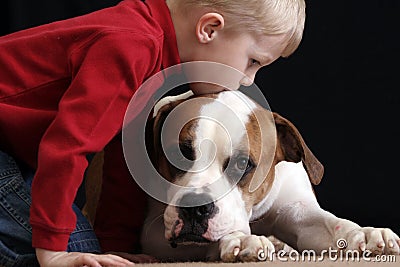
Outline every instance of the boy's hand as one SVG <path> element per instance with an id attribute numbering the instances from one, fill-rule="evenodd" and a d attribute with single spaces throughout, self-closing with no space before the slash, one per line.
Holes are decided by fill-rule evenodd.
<path id="1" fill-rule="evenodd" d="M 133 266 L 134 263 L 116 255 L 106 254 L 99 254 L 101 255 L 87 253 L 73 252 L 65 252 L 53 251 L 42 249 L 36 248 L 36 254 L 37 258 L 41 267 L 82 267 L 80 266 L 94 267 L 111 266 L 120 267 Z"/>
<path id="2" fill-rule="evenodd" d="M 107 252 L 107 254 L 110 254 L 117 255 L 124 258 L 136 263 L 154 263 L 159 262 L 159 260 L 149 255 L 143 254 L 131 254 L 123 252 L 115 252 L 111 251 L 113 252 Z"/>

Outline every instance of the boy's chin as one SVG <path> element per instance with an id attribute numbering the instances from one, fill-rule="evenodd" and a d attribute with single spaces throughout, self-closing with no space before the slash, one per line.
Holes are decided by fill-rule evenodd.
<path id="1" fill-rule="evenodd" d="M 224 91 L 238 90 L 239 86 L 238 84 L 237 88 L 227 88 L 219 85 L 208 83 L 191 83 L 190 86 L 190 88 L 195 95 L 199 95 L 208 94 L 218 93 Z"/>

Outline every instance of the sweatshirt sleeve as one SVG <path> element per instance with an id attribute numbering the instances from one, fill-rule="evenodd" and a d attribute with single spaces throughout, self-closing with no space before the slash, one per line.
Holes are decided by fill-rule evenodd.
<path id="1" fill-rule="evenodd" d="M 83 179 L 84 172 L 87 166 L 86 155 L 103 149 L 118 133 L 121 129 L 125 112 L 131 97 L 144 80 L 161 67 L 159 54 L 161 50 L 159 42 L 152 38 L 135 34 L 117 32 L 115 33 L 104 33 L 93 37 L 91 44 L 71 52 L 70 64 L 73 76 L 70 86 L 61 99 L 56 117 L 46 131 L 39 145 L 38 160 L 38 167 L 32 186 L 32 200 L 30 220 L 32 227 L 32 247 L 59 251 L 66 250 L 70 233 L 75 229 L 76 219 L 72 206 L 77 190 Z"/>

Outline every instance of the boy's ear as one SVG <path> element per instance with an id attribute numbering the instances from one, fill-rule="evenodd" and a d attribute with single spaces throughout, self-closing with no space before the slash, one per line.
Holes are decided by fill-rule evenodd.
<path id="1" fill-rule="evenodd" d="M 225 21 L 222 15 L 218 13 L 210 12 L 212 13 L 207 13 L 202 16 L 201 17 L 198 21 L 196 27 L 196 36 L 199 42 L 202 43 L 207 43 L 213 40 L 217 35 L 218 31 L 223 29 Z"/>

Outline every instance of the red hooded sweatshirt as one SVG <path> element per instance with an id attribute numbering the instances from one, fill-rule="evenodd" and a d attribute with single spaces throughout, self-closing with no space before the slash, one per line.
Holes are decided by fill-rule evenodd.
<path id="1" fill-rule="evenodd" d="M 54 250 L 65 250 L 71 233 L 76 225 L 75 215 L 71 207 L 78 188 L 82 182 L 87 163 L 86 155 L 105 149 L 103 189 L 96 220 L 96 232 L 104 250 L 132 251 L 137 247 L 144 214 L 145 196 L 130 176 L 123 157 L 120 134 L 126 109 L 132 96 L 144 81 L 162 69 L 180 63 L 174 28 L 168 8 L 164 0 L 124 0 L 114 7 L 108 8 L 79 17 L 47 24 L 0 37 L 0 149 L 27 163 L 36 170 L 32 188 L 32 203 L 30 213 L 30 222 L 32 226 L 33 247 Z M 149 92 L 148 96 L 143 95 L 143 101 L 149 100 L 153 92 Z"/>

